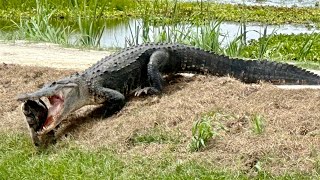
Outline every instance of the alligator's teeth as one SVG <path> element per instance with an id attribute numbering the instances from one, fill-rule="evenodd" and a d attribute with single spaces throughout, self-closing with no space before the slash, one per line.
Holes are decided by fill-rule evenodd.
<path id="1" fill-rule="evenodd" d="M 48 129 L 45 127 L 43 127 L 42 130 L 38 131 L 37 134 L 37 135 L 41 135 L 45 133 L 44 132 Z"/>

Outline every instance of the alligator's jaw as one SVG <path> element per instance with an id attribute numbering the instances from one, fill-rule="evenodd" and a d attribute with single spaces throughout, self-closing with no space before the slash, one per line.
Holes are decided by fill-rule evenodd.
<path id="1" fill-rule="evenodd" d="M 59 95 L 55 95 L 53 96 L 47 97 L 49 101 L 50 104 L 48 106 L 48 114 L 45 122 L 42 127 L 42 130 L 46 130 L 50 125 L 59 119 L 61 114 L 64 107 L 64 96 L 63 98 L 62 93 L 59 93 Z"/>

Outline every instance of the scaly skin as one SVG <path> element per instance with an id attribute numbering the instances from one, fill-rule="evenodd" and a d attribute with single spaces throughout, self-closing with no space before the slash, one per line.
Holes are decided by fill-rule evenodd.
<path id="1" fill-rule="evenodd" d="M 151 94 L 161 92 L 163 85 L 162 75 L 170 73 L 189 72 L 222 76 L 229 75 L 242 81 L 248 83 L 255 83 L 259 81 L 266 81 L 275 84 L 301 84 L 316 85 L 320 83 L 320 77 L 312 73 L 292 65 L 262 60 L 264 61 L 233 59 L 210 52 L 189 46 L 178 44 L 145 44 L 128 48 L 104 58 L 99 61 L 94 65 L 83 72 L 52 83 L 33 93 L 23 94 L 18 97 L 19 101 L 34 100 L 44 97 L 48 98 L 53 108 L 49 108 L 49 114 L 42 130 L 39 134 L 45 134 L 49 132 L 53 129 L 72 112 L 88 104 L 105 104 L 106 110 L 112 112 L 121 109 L 124 105 L 127 97 L 132 94 L 139 95 L 143 93 Z"/>

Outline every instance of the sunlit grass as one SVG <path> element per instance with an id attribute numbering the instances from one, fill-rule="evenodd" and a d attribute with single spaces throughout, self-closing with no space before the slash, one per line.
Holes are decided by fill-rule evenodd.
<path id="1" fill-rule="evenodd" d="M 298 23 L 315 25 L 317 26 L 320 22 L 320 16 L 319 18 L 320 9 L 311 7 L 299 8 L 278 7 L 266 6 L 251 6 L 241 5 L 219 4 L 205 1 L 189 2 L 185 2 L 174 0 L 133 1 L 129 0 L 100 0 L 97 5 L 102 8 L 105 3 L 106 7 L 102 13 L 103 17 L 110 18 L 117 18 L 130 17 L 143 18 L 146 14 L 154 23 L 185 22 L 199 23 L 218 19 L 222 19 L 226 21 L 230 21 L 241 22 L 244 18 L 248 22 L 260 22 L 270 24 Z M 36 4 L 34 0 L 28 0 L 24 1 L 18 0 L 0 0 L 0 17 L 10 19 L 18 19 L 21 17 L 19 16 L 28 17 L 35 15 L 34 9 L 36 8 Z M 50 8 L 50 10 L 56 10 L 53 16 L 57 18 L 63 17 L 73 21 L 76 21 L 79 14 L 84 15 L 91 15 L 95 13 L 95 8 L 90 5 L 95 4 L 95 1 L 88 1 L 89 8 L 86 14 L 82 11 L 76 10 L 77 3 L 73 0 L 64 1 L 52 0 L 46 0 L 44 1 Z M 87 0 L 77 0 L 79 5 L 83 7 Z"/>
<path id="2" fill-rule="evenodd" d="M 202 148 L 206 147 L 207 142 L 217 134 L 213 129 L 211 123 L 211 117 L 209 116 L 204 116 L 194 122 L 192 129 L 192 137 L 189 147 L 192 152 L 194 151 L 198 151 Z"/>
<path id="3" fill-rule="evenodd" d="M 253 130 L 256 134 L 260 134 L 263 133 L 263 132 L 265 128 L 264 119 L 261 115 L 257 114 L 256 114 L 252 116 L 251 119 L 251 126 Z"/>
<path id="4" fill-rule="evenodd" d="M 0 132 L 0 179 L 246 179 L 250 178 L 261 179 L 268 179 L 272 178 L 281 179 L 319 178 L 308 174 L 294 173 L 284 174 L 277 176 L 272 176 L 266 172 L 262 172 L 253 177 L 248 175 L 244 172 L 232 172 L 216 168 L 209 163 L 195 160 L 186 159 L 178 160 L 172 152 L 167 152 L 161 155 L 161 158 L 157 157 L 136 155 L 137 156 L 130 156 L 123 154 L 119 154 L 111 149 L 101 148 L 93 150 L 87 149 L 83 149 L 76 145 L 71 141 L 61 145 L 57 145 L 45 150 L 38 150 L 33 147 L 29 137 L 23 134 L 11 134 Z"/>
<path id="5" fill-rule="evenodd" d="M 175 133 L 167 131 L 162 127 L 155 127 L 142 131 L 136 132 L 129 138 L 128 142 L 133 145 L 146 144 L 156 143 L 161 144 L 165 143 L 170 144 L 176 144 L 180 142 L 181 136 L 178 132 Z"/>
<path id="6" fill-rule="evenodd" d="M 60 44 L 69 44 L 69 38 L 72 32 L 71 28 L 67 26 L 63 26 L 61 25 L 56 26 L 51 23 L 52 16 L 55 11 L 53 11 L 49 12 L 48 9 L 47 5 L 43 3 L 39 0 L 36 0 L 37 4 L 37 9 L 36 7 L 37 14 L 38 15 L 34 16 L 29 19 L 20 19 L 20 22 L 13 22 L 17 28 L 18 33 L 16 33 L 20 36 L 19 38 L 27 39 L 35 41 L 42 41 L 55 43 Z"/>
<path id="7" fill-rule="evenodd" d="M 264 54 L 263 58 L 284 61 L 298 61 L 301 63 L 307 61 L 320 62 L 320 46 L 318 42 L 320 41 L 320 37 L 318 33 L 313 33 L 311 34 L 306 34 L 288 35 L 282 34 L 269 36 L 267 37 L 268 41 L 268 45 L 265 51 L 269 52 Z M 264 42 L 265 44 L 265 38 L 261 38 L 257 40 L 253 40 L 246 46 L 243 49 L 240 56 L 251 58 L 259 58 L 259 49 Z"/>
<path id="8" fill-rule="evenodd" d="M 98 3 L 100 1 L 96 0 L 89 4 L 87 3 L 90 2 L 85 0 L 83 3 L 84 3 L 82 10 L 80 5 L 76 8 L 80 8 L 82 12 L 83 12 L 87 15 L 80 15 L 78 17 L 78 21 L 77 25 L 78 25 L 79 34 L 77 43 L 84 46 L 97 47 L 101 46 L 100 45 L 100 41 L 102 37 L 103 33 L 105 29 L 105 25 L 100 23 L 102 18 L 102 13 L 104 9 L 106 6 L 106 4 L 102 4 L 102 5 Z M 89 13 L 87 14 L 85 13 L 90 9 L 94 11 L 93 15 Z M 76 4 L 79 4 L 78 0 L 75 0 Z"/>

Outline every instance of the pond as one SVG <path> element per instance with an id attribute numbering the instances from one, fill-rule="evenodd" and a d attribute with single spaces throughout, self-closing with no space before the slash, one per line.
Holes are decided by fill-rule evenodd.
<path id="1" fill-rule="evenodd" d="M 101 47 L 107 48 L 114 47 L 125 47 L 128 40 L 133 40 L 132 36 L 138 35 L 138 38 L 134 37 L 134 39 L 137 39 L 139 43 L 142 43 L 143 35 L 143 29 L 142 31 L 143 24 L 143 20 L 138 20 L 132 19 L 127 22 L 123 22 L 116 25 L 113 24 L 112 27 L 108 27 L 108 23 L 106 28 L 104 31 L 100 43 Z M 287 24 L 283 25 L 271 25 L 267 26 L 267 34 L 271 34 L 273 31 L 276 34 L 292 34 L 320 32 L 320 30 L 313 28 L 307 28 L 302 25 L 292 25 Z M 240 27 L 240 23 L 225 22 L 220 23 L 220 35 L 219 39 L 222 45 L 226 45 L 236 37 L 239 36 Z M 155 41 L 155 38 L 159 36 L 159 32 L 163 32 L 164 30 L 167 32 L 174 28 L 178 31 L 182 32 L 187 30 L 194 32 L 198 32 L 200 27 L 187 24 L 179 24 L 175 26 L 166 26 L 158 27 L 150 26 L 149 29 L 148 35 L 151 41 Z M 260 24 L 254 23 L 246 24 L 247 37 L 247 41 L 254 39 L 258 39 L 262 34 L 266 26 Z"/>
<path id="2" fill-rule="evenodd" d="M 156 41 L 160 37 L 160 33 L 166 32 L 169 37 L 175 36 L 173 32 L 180 32 L 186 34 L 200 35 L 199 34 L 201 27 L 190 24 L 180 24 L 174 25 L 156 26 L 146 25 L 143 20 L 139 19 L 123 19 L 121 20 L 107 20 L 103 22 L 99 23 L 103 28 L 103 23 L 106 27 L 102 33 L 102 37 L 100 41 L 100 47 L 105 48 L 121 48 L 129 46 L 131 44 L 143 43 L 144 38 L 151 42 Z M 288 34 L 311 33 L 315 32 L 320 33 L 320 30 L 313 28 L 307 28 L 302 25 L 294 25 L 287 24 L 283 25 L 267 25 L 267 33 L 268 35 L 274 32 L 276 34 Z M 240 35 L 240 30 L 241 26 L 239 23 L 229 22 L 221 22 L 219 34 L 220 32 L 219 40 L 221 45 L 224 46 L 226 45 Z M 255 23 L 247 23 L 246 26 L 246 40 L 249 41 L 253 39 L 257 39 L 261 37 L 266 27 L 266 25 Z M 3 30 L 7 29 L 2 27 L 6 26 L 4 25 L 11 27 L 8 31 L 12 31 L 12 26 L 12 22 L 0 21 L 2 29 Z M 76 31 L 70 39 L 71 44 L 77 42 L 77 36 L 80 33 Z M 70 26 L 75 26 L 75 24 L 70 24 Z M 62 22 L 56 22 L 57 25 Z"/>

